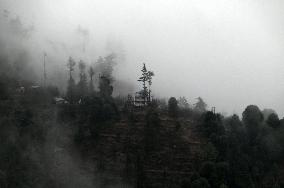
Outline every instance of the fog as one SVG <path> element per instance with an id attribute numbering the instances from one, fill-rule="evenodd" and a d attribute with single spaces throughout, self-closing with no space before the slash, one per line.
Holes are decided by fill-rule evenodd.
<path id="1" fill-rule="evenodd" d="M 58 1 L 50 0 L 0 0 L 1 13 L 0 18 L 0 28 L 1 53 L 15 54 L 15 51 L 24 50 L 28 55 L 31 64 L 38 75 L 42 75 L 43 52 L 47 52 L 47 75 L 49 83 L 61 85 L 67 82 L 68 76 L 66 65 L 69 55 L 77 60 L 81 59 L 90 64 L 95 62 L 97 58 L 113 52 L 118 54 L 118 62 L 114 72 L 116 80 L 132 83 L 134 88 L 138 87 L 137 79 L 143 62 L 156 73 L 153 82 L 153 92 L 156 97 L 186 96 L 192 105 L 196 102 L 195 98 L 200 96 L 211 106 L 216 106 L 217 111 L 228 114 L 241 113 L 248 104 L 256 104 L 261 108 L 271 108 L 276 110 L 281 118 L 284 114 L 284 103 L 281 99 L 284 94 L 284 74 L 282 73 L 284 56 L 284 16 L 283 12 L 284 2 L 280 0 L 248 0 L 244 1 L 236 0 L 156 0 L 152 1 L 148 0 L 103 0 L 99 1 L 89 0 L 62 0 Z M 42 83 L 42 76 L 38 76 L 38 84 Z"/>

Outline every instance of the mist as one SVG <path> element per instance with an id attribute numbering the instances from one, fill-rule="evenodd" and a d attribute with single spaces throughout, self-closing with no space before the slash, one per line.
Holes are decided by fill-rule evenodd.
<path id="1" fill-rule="evenodd" d="M 284 45 L 284 2 L 280 0 L 214 0 L 143 0 L 58 0 L 0 0 L 0 188 L 22 187 L 59 188 L 95 187 L 110 188 L 119 187 L 152 188 L 172 187 L 181 188 L 196 187 L 227 188 L 231 187 L 248 188 L 262 187 L 267 188 L 284 187 L 284 103 L 282 98 L 284 94 L 283 75 Z"/>
<path id="2" fill-rule="evenodd" d="M 153 83 L 153 92 L 155 97 L 186 96 L 191 104 L 195 103 L 198 96 L 203 97 L 210 107 L 214 105 L 219 112 L 230 114 L 236 113 L 240 114 L 245 107 L 250 104 L 258 104 L 260 108 L 274 108 L 280 116 L 284 116 L 284 106 L 281 100 L 284 93 L 284 87 L 282 83 L 284 77 L 281 71 L 284 67 L 282 62 L 284 58 L 282 51 L 284 47 L 283 26 L 284 16 L 282 12 L 284 4 L 279 0 L 266 1 L 262 0 L 241 1 L 237 0 L 230 1 L 226 0 L 154 1 L 123 0 L 93 1 L 89 0 L 81 1 L 71 0 L 51 1 L 45 0 L 39 1 L 35 0 L 19 1 L 21 0 L 6 1 L 0 0 L 1 10 L 1 45 L 4 44 L 8 56 L 23 50 L 28 54 L 30 63 L 37 77 L 38 84 L 42 83 L 42 73 L 43 53 L 47 52 L 47 76 L 49 84 L 55 82 L 60 86 L 65 85 L 68 78 L 66 66 L 69 55 L 78 60 L 82 59 L 89 64 L 94 63 L 99 56 L 105 56 L 110 53 L 118 54 L 117 64 L 114 68 L 114 73 L 116 80 L 129 83 L 130 87 L 127 92 L 135 92 L 137 79 L 143 62 L 147 63 L 156 74 Z M 18 26 L 13 26 L 11 20 L 17 21 Z M 118 96 L 121 91 L 116 91 Z"/>

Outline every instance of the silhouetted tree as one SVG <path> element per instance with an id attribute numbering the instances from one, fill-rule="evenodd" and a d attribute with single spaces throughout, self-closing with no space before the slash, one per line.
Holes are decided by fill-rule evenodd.
<path id="1" fill-rule="evenodd" d="M 214 114 L 213 112 L 209 111 L 207 111 L 207 112 L 203 114 L 202 119 L 203 119 L 202 126 L 203 131 L 207 134 L 208 138 L 209 137 L 213 134 L 217 135 L 218 136 L 223 135 L 225 131 L 222 122 L 222 118 L 220 114 Z"/>
<path id="2" fill-rule="evenodd" d="M 76 63 L 72 57 L 69 57 L 69 59 L 67 65 L 69 72 L 69 79 L 73 78 L 72 77 L 72 72 L 74 71 L 74 67 L 76 64 Z"/>
<path id="3" fill-rule="evenodd" d="M 148 90 L 146 84 L 146 83 L 148 80 L 148 73 L 145 63 L 143 63 L 143 66 L 141 70 L 142 74 L 140 78 L 139 77 L 138 81 L 142 82 L 143 88 L 142 92 L 142 96 L 144 101 L 144 105 L 145 105 L 148 98 Z"/>
<path id="4" fill-rule="evenodd" d="M 168 110 L 169 116 L 171 116 L 173 118 L 177 118 L 178 116 L 178 108 L 177 101 L 175 97 L 171 97 L 168 102 Z"/>
<path id="5" fill-rule="evenodd" d="M 198 97 L 197 100 L 198 100 L 196 104 L 195 103 L 195 107 L 194 110 L 198 112 L 205 112 L 206 110 L 207 105 L 201 97 Z"/>
<path id="6" fill-rule="evenodd" d="M 238 130 L 242 127 L 242 123 L 241 120 L 240 120 L 238 115 L 234 114 L 233 116 L 229 117 L 225 123 L 227 124 L 229 131 L 234 133 L 240 131 Z"/>
<path id="7" fill-rule="evenodd" d="M 280 125 L 280 121 L 278 115 L 275 113 L 273 113 L 269 115 L 266 121 L 266 123 L 270 126 L 274 128 L 276 128 Z"/>
<path id="8" fill-rule="evenodd" d="M 147 74 L 148 88 L 149 86 L 148 93 L 148 102 L 152 101 L 151 100 L 151 92 L 152 78 L 154 76 L 154 72 L 150 71 L 148 71 Z"/>
<path id="9" fill-rule="evenodd" d="M 75 90 L 75 82 L 72 76 L 72 72 L 74 71 L 74 67 L 76 64 L 76 63 L 72 57 L 69 57 L 68 64 L 67 62 L 67 66 L 69 73 L 69 77 L 67 89 L 67 93 L 66 94 L 67 98 L 71 104 L 74 102 Z"/>
<path id="10" fill-rule="evenodd" d="M 87 91 L 87 77 L 85 72 L 86 66 L 86 65 L 81 59 L 79 62 L 79 71 L 80 69 L 79 77 L 80 79 L 77 86 L 79 96 L 82 97 L 85 95 L 86 95 Z"/>
<path id="11" fill-rule="evenodd" d="M 263 118 L 264 116 L 264 121 L 266 121 L 269 115 L 273 113 L 277 114 L 276 113 L 275 110 L 267 108 L 266 108 L 262 110 Z"/>
<path id="12" fill-rule="evenodd" d="M 255 142 L 255 139 L 258 134 L 260 125 L 263 120 L 263 115 L 257 106 L 253 105 L 249 105 L 249 107 L 248 105 L 243 113 L 242 112 L 243 119 L 242 119 L 245 125 L 246 125 L 246 129 L 250 140 L 251 145 L 254 140 Z"/>
<path id="13" fill-rule="evenodd" d="M 93 79 L 94 74 L 95 74 L 94 70 L 92 66 L 91 65 L 88 72 L 89 74 L 90 79 L 89 86 L 89 90 L 91 94 L 94 90 Z"/>
<path id="14" fill-rule="evenodd" d="M 105 76 L 101 76 L 100 78 L 99 87 L 99 91 L 101 96 L 106 98 L 110 98 L 112 94 L 113 90 L 113 86 L 111 86 L 111 82 L 110 82 L 109 78 L 108 78 Z"/>
<path id="15" fill-rule="evenodd" d="M 115 53 L 112 53 L 110 54 L 105 57 L 104 58 L 104 67 L 101 71 L 101 74 L 107 77 L 109 77 L 107 78 L 111 81 L 113 81 L 112 72 L 113 72 L 113 68 L 116 63 L 115 61 L 116 55 Z"/>
<path id="16" fill-rule="evenodd" d="M 188 102 L 186 98 L 184 97 L 180 97 L 178 100 L 178 106 L 182 109 L 188 109 L 190 107 Z"/>
<path id="17" fill-rule="evenodd" d="M 230 161 L 235 164 L 237 159 L 237 156 L 241 155 L 242 150 L 242 146 L 246 144 L 247 142 L 247 137 L 245 133 L 244 127 L 241 121 L 238 116 L 234 114 L 234 115 L 225 120 L 226 127 L 228 131 L 227 133 L 228 137 L 228 148 L 229 148 L 228 152 L 228 156 Z M 237 165 L 236 168 L 238 168 Z"/>
<path id="18" fill-rule="evenodd" d="M 95 74 L 104 76 L 108 78 L 112 83 L 113 79 L 113 75 L 112 77 L 113 68 L 116 63 L 115 59 L 116 57 L 117 56 L 113 53 L 110 54 L 103 58 L 100 56 L 96 62 L 95 65 L 94 70 Z"/>

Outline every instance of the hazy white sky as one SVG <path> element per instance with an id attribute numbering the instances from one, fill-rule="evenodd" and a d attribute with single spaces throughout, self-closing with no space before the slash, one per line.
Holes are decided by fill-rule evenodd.
<path id="1" fill-rule="evenodd" d="M 195 102 L 196 97 L 201 96 L 211 106 L 216 106 L 218 112 L 241 113 L 248 104 L 256 104 L 261 108 L 274 108 L 282 118 L 284 114 L 284 22 L 284 0 L 100 0 L 0 0 L 1 12 L 5 9 L 10 10 L 10 17 L 19 16 L 24 24 L 29 25 L 33 24 L 35 29 L 29 41 L 38 55 L 33 56 L 40 58 L 41 51 L 47 51 L 54 64 L 64 67 L 68 56 L 72 55 L 90 62 L 95 60 L 98 56 L 113 51 L 123 54 L 121 65 L 117 68 L 116 73 L 120 79 L 127 79 L 135 81 L 139 74 L 140 67 L 143 61 L 156 73 L 153 83 L 153 89 L 157 96 L 186 96 L 191 104 Z M 83 30 L 87 30 L 89 34 L 86 38 L 86 52 L 82 51 L 84 36 L 78 32 L 79 25 Z"/>

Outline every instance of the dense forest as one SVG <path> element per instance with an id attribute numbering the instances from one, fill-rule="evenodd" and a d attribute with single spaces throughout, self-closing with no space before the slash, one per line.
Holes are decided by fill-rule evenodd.
<path id="1" fill-rule="evenodd" d="M 68 72 L 67 88 L 57 88 L 55 83 L 51 84 L 37 85 L 36 81 L 24 76 L 27 69 L 22 56 L 14 62 L 9 62 L 5 57 L 0 60 L 0 188 L 10 188 L 37 187 L 42 188 L 77 187 L 135 187 L 139 188 L 154 187 L 203 188 L 254 188 L 258 187 L 269 188 L 277 188 L 284 187 L 284 119 L 280 119 L 274 110 L 268 109 L 261 110 L 255 105 L 247 106 L 240 117 L 235 114 L 231 116 L 224 116 L 216 112 L 214 108 L 208 110 L 207 105 L 202 98 L 198 96 L 196 104 L 190 104 L 185 97 L 172 97 L 168 99 L 155 98 L 151 91 L 152 79 L 156 76 L 153 71 L 149 71 L 144 63 L 141 69 L 141 76 L 137 75 L 137 85 L 141 85 L 141 91 L 127 96 L 113 96 L 113 86 L 115 79 L 112 74 L 113 67 L 115 63 L 116 54 L 111 54 L 104 57 L 100 57 L 95 66 L 89 66 L 81 60 L 74 60 L 71 56 L 66 62 L 66 72 Z"/>

